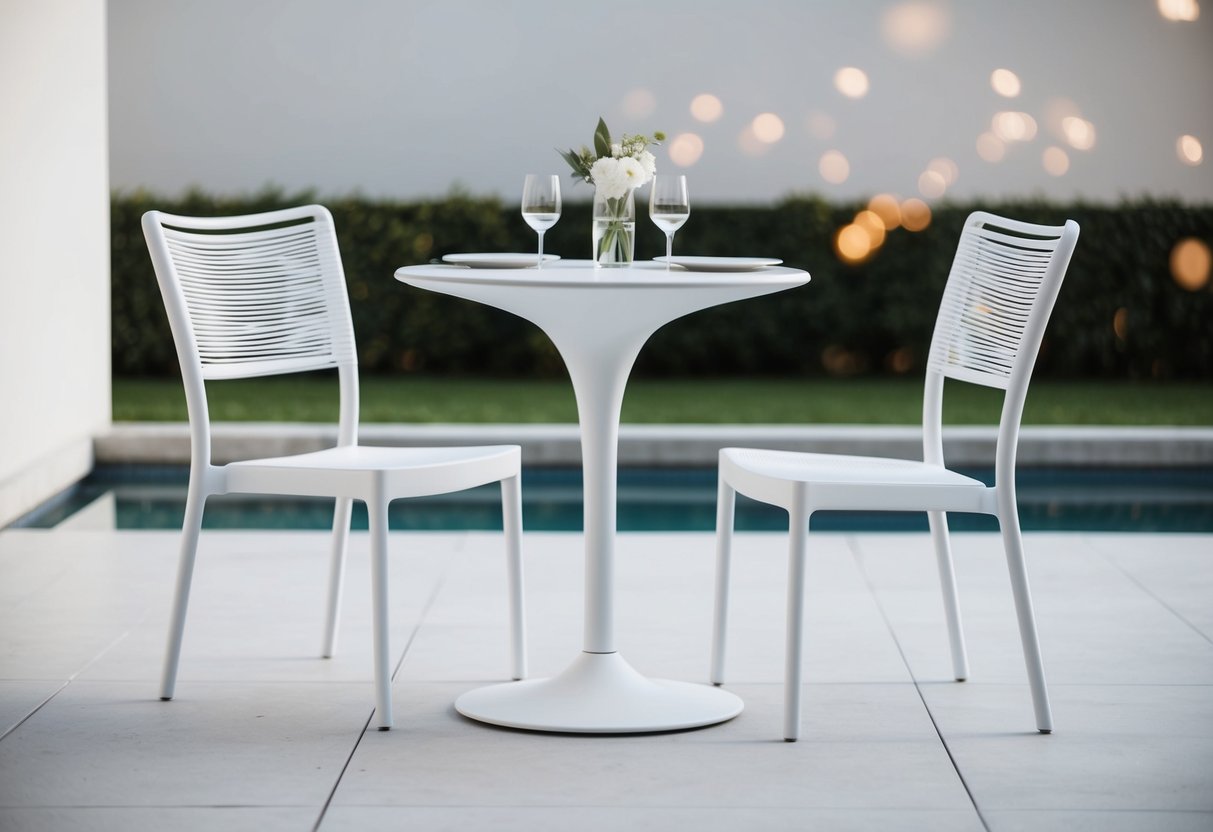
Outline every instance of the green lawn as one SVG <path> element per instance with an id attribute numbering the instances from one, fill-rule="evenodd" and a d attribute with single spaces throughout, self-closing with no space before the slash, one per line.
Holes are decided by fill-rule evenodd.
<path id="1" fill-rule="evenodd" d="M 624 403 L 623 421 L 637 423 L 702 423 L 913 424 L 921 421 L 921 379 L 708 380 L 631 380 Z M 575 401 L 568 381 L 503 380 L 365 376 L 361 382 L 361 421 L 423 423 L 446 422 L 576 422 Z M 1213 385 L 1199 382 L 1037 382 L 1030 388 L 1024 424 L 1121 425 L 1213 425 Z M 214 383 L 208 389 L 212 417 L 218 421 L 266 421 L 321 422 L 337 418 L 336 386 L 331 375 L 279 377 Z M 113 416 L 115 421 L 185 421 L 184 395 L 179 380 L 114 379 Z M 945 420 L 952 424 L 996 423 L 1001 400 L 998 391 L 953 382 L 945 394 Z"/>

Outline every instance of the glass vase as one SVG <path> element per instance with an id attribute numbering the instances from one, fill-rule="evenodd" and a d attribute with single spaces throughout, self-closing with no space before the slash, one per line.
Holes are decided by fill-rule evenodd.
<path id="1" fill-rule="evenodd" d="M 600 189 L 596 189 L 593 203 L 592 228 L 593 258 L 596 267 L 627 267 L 632 264 L 634 257 L 635 227 L 635 206 L 634 189 L 630 189 L 622 196 L 608 197 Z"/>

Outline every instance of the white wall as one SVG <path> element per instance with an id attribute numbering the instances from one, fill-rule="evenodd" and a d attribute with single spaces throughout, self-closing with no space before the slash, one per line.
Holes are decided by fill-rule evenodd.
<path id="1" fill-rule="evenodd" d="M 106 429 L 110 423 L 109 214 L 105 0 L 3 0 L 0 4 L 0 527 L 81 477 L 92 466 L 91 436 Z"/>

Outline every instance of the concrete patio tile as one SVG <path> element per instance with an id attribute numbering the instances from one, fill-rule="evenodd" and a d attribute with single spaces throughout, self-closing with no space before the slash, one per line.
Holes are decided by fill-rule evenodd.
<path id="1" fill-rule="evenodd" d="M 1101 535 L 1092 539 L 1091 545 L 1174 613 L 1208 639 L 1213 639 L 1213 571 L 1208 568 L 1213 552 L 1208 536 L 1196 535 L 1168 535 L 1164 542 L 1156 538 L 1139 539 L 1132 536 Z"/>
<path id="2" fill-rule="evenodd" d="M 179 807 L 119 807 L 0 808 L 0 828 L 10 832 L 128 832 L 132 830 L 173 830 L 177 832 L 212 832 L 218 828 L 228 832 L 266 832 L 270 830 L 307 830 L 315 823 L 320 810 L 312 807 L 241 807 L 219 806 Z"/>
<path id="3" fill-rule="evenodd" d="M 1061 810 L 1213 812 L 1213 687 L 1188 685 L 1051 685 L 1055 732 L 1046 736 L 1035 732 L 1027 686 L 972 684 L 959 685 L 934 684 L 921 686 L 926 702 L 979 807 L 983 811 Z"/>
<path id="4" fill-rule="evenodd" d="M 456 715 L 452 703 L 464 686 L 408 683 L 398 686 L 396 701 L 407 705 L 408 720 L 404 732 L 368 733 L 361 742 L 335 796 L 333 806 L 494 807 L 549 807 L 608 806 L 619 800 L 635 808 L 712 807 L 945 810 L 964 813 L 972 806 L 940 742 L 912 685 L 806 685 L 803 740 L 786 744 L 781 735 L 782 688 L 775 685 L 737 686 L 731 689 L 746 701 L 747 710 L 731 722 L 701 730 L 651 735 L 595 736 L 537 734 L 482 725 Z"/>
<path id="5" fill-rule="evenodd" d="M 1155 811 L 1091 811 L 1025 810 L 987 812 L 983 815 L 992 832 L 1206 832 L 1213 827 L 1213 812 Z"/>
<path id="6" fill-rule="evenodd" d="M 1028 569 L 1047 676 L 1053 684 L 1213 684 L 1213 645 L 1127 576 L 1094 547 L 1088 534 L 1032 534 L 1027 543 Z M 933 551 L 926 535 L 859 536 L 856 551 L 917 679 L 931 681 L 951 678 L 951 668 Z M 973 682 L 1019 683 L 1024 680 L 1022 654 L 1000 536 L 992 533 L 954 534 L 953 549 Z"/>
<path id="7" fill-rule="evenodd" d="M 314 685 L 201 683 L 191 686 L 190 694 L 166 703 L 149 696 L 145 686 L 128 683 L 74 682 L 0 743 L 0 807 L 185 807 L 230 806 L 321 807 L 339 776 L 356 739 L 372 711 L 370 686 L 334 684 Z"/>
<path id="8" fill-rule="evenodd" d="M 65 683 L 54 680 L 14 681 L 0 680 L 0 737 L 4 736 L 60 690 Z"/>
<path id="9" fill-rule="evenodd" d="M 784 830 L 828 829 L 834 832 L 866 832 L 895 829 L 901 832 L 980 832 L 983 828 L 974 810 L 909 810 L 829 809 L 730 807 L 692 808 L 673 807 L 619 808 L 606 806 L 564 807 L 339 807 L 329 809 L 319 832 L 396 832 L 403 829 L 419 832 L 443 830 L 484 830 L 490 832 L 616 832 L 622 828 L 634 832 L 665 832 L 694 829 L 698 832 L 777 832 Z"/>

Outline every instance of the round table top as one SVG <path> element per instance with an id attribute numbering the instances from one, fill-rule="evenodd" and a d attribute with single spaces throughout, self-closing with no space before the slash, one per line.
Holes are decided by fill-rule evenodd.
<path id="1" fill-rule="evenodd" d="M 559 260 L 545 263 L 542 268 L 471 268 L 459 265 L 435 264 L 402 267 L 395 272 L 396 279 L 408 283 L 481 284 L 524 287 L 599 288 L 714 288 L 743 285 L 789 288 L 807 283 L 811 277 L 803 270 L 780 266 L 724 271 L 693 271 L 675 266 L 668 270 L 665 264 L 652 261 L 639 261 L 627 268 L 596 268 L 590 260 Z"/>

